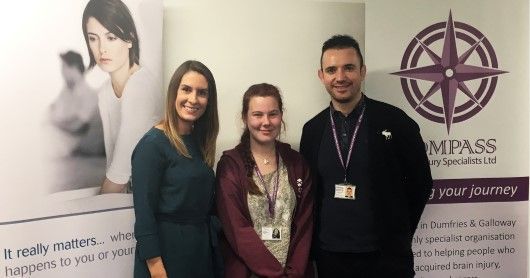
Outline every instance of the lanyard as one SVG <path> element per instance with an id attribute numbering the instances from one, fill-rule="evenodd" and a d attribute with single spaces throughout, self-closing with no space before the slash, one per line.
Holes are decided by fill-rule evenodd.
<path id="1" fill-rule="evenodd" d="M 255 165 L 255 171 L 258 177 L 264 188 L 267 198 L 269 206 L 269 213 L 272 219 L 273 216 L 274 218 L 275 209 L 275 205 L 277 197 L 277 194 L 279 186 L 279 178 L 280 174 L 279 163 L 279 156 L 277 150 L 276 152 L 276 163 L 277 167 L 276 172 L 276 178 L 273 187 L 273 192 L 269 193 L 264 178 L 257 165 Z"/>
<path id="2" fill-rule="evenodd" d="M 332 110 L 330 107 L 330 118 L 332 129 L 332 131 L 335 143 L 336 148 L 341 164 L 344 169 L 345 174 L 344 175 L 344 182 L 346 182 L 347 171 L 349 164 L 353 148 L 360 125 L 364 116 L 365 108 L 365 104 L 363 103 L 361 112 L 356 123 L 353 135 L 350 144 L 346 160 L 346 162 L 344 162 L 344 161 L 338 140 L 337 132 L 335 123 L 332 114 Z"/>

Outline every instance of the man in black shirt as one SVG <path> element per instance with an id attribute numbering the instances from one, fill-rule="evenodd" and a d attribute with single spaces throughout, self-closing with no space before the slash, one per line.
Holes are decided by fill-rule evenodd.
<path id="1" fill-rule="evenodd" d="M 366 68 L 357 42 L 351 36 L 337 35 L 326 41 L 322 47 L 321 64 L 318 75 L 331 98 L 331 105 L 304 125 L 300 147 L 301 152 L 311 166 L 317 188 L 314 250 L 319 278 L 334 277 L 414 277 L 411 241 L 432 187 L 432 179 L 427 158 L 417 124 L 401 110 L 391 105 L 370 99 L 361 92 L 361 86 L 366 74 Z M 350 190 L 353 198 L 349 198 Z"/>

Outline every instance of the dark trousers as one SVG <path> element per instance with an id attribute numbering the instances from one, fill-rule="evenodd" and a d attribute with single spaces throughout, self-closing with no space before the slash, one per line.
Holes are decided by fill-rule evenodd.
<path id="1" fill-rule="evenodd" d="M 330 252 L 325 250 L 319 249 L 316 255 L 316 262 L 318 278 L 383 278 L 387 277 L 400 278 L 409 278 L 414 276 L 412 257 L 391 256 L 387 256 L 378 251 L 363 253 L 346 253 Z"/>

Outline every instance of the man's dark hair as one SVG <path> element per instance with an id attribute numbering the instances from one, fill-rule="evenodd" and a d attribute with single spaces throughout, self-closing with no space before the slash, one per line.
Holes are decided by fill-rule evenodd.
<path id="1" fill-rule="evenodd" d="M 329 49 L 340 49 L 351 48 L 355 49 L 360 59 L 360 64 L 361 68 L 364 64 L 364 62 L 363 57 L 360 50 L 359 43 L 352 37 L 348 35 L 335 35 L 323 43 L 322 50 L 320 60 L 321 66 L 322 68 L 322 60 L 324 52 Z"/>
<path id="2" fill-rule="evenodd" d="M 64 53 L 60 54 L 60 57 L 64 63 L 70 67 L 76 67 L 79 71 L 80 73 L 84 73 L 85 69 L 85 68 L 82 57 L 79 53 L 70 50 Z"/>

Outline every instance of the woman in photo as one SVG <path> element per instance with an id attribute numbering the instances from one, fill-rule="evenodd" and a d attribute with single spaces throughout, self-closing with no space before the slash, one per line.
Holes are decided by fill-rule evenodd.
<path id="1" fill-rule="evenodd" d="M 131 154 L 134 147 L 145 132 L 161 119 L 163 108 L 163 99 L 159 85 L 146 68 L 141 67 L 139 63 L 140 55 L 138 34 L 132 17 L 126 5 L 119 0 L 90 0 L 85 8 L 82 20 L 82 27 L 90 58 L 89 69 L 97 64 L 100 69 L 109 74 L 110 80 L 103 85 L 98 94 L 98 105 L 103 126 L 105 149 L 107 162 L 105 179 L 101 187 L 100 193 L 110 193 L 125 192 L 130 181 L 131 171 Z"/>
<path id="2" fill-rule="evenodd" d="M 216 85 L 212 74 L 206 66 L 196 61 L 187 61 L 177 68 L 171 79 L 167 93 L 165 115 L 161 123 L 150 129 L 140 141 L 133 152 L 132 161 L 132 182 L 135 216 L 135 236 L 137 240 L 134 277 L 220 277 L 214 254 L 217 243 L 217 232 L 221 229 L 217 219 L 209 214 L 212 209 L 214 198 L 214 173 L 212 167 L 214 163 L 216 140 L 219 128 L 218 119 Z"/>
<path id="3" fill-rule="evenodd" d="M 313 197 L 309 169 L 299 153 L 291 149 L 289 145 L 278 141 L 283 122 L 283 103 L 278 88 L 269 84 L 257 84 L 252 86 L 244 93 L 241 117 L 246 126 L 239 143 L 235 148 L 224 152 L 217 166 L 217 212 L 220 218 L 226 240 L 222 246 L 223 256 L 225 263 L 225 277 L 235 278 L 244 277 L 313 277 L 312 267 L 308 260 L 313 227 Z"/>

